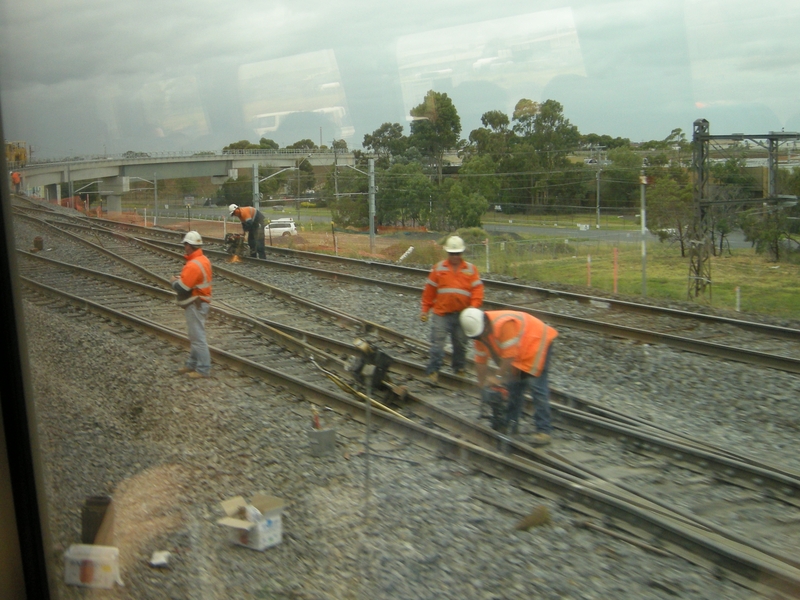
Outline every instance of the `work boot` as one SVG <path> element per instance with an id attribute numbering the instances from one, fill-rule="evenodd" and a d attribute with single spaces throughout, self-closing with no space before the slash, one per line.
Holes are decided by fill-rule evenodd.
<path id="1" fill-rule="evenodd" d="M 211 376 L 209 375 L 203 374 L 197 371 L 193 371 L 187 375 L 189 378 L 198 379 L 208 378 Z"/>
<path id="2" fill-rule="evenodd" d="M 439 378 L 439 373 L 437 372 L 432 372 L 426 376 L 427 381 L 432 384 L 438 384 Z"/>
<path id="3" fill-rule="evenodd" d="M 182 367 L 177 370 L 177 374 L 181 374 L 181 375 L 190 373 L 194 372 L 194 369 L 187 367 Z"/>
<path id="4" fill-rule="evenodd" d="M 465 369 L 459 369 L 454 372 L 456 376 L 465 377 L 466 377 L 466 373 Z"/>
<path id="5" fill-rule="evenodd" d="M 551 444 L 552 439 L 550 435 L 546 433 L 534 433 L 529 439 L 529 444 L 535 446 L 542 446 Z"/>

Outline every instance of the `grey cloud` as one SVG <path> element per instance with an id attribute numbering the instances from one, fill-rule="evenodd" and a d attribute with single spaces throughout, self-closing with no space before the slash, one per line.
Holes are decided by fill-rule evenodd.
<path id="1" fill-rule="evenodd" d="M 460 114 L 465 138 L 486 110 L 507 110 L 522 96 L 541 101 L 551 97 L 565 105 L 565 114 L 581 131 L 622 135 L 638 140 L 664 137 L 675 126 L 688 131 L 694 118 L 710 114 L 723 125 L 741 120 L 738 131 L 776 122 L 775 114 L 794 115 L 788 108 L 796 96 L 797 76 L 790 71 L 800 55 L 799 43 L 788 25 L 798 10 L 768 5 L 774 16 L 742 0 L 715 1 L 631 0 L 621 2 L 593 0 L 535 2 L 516 0 L 494 3 L 472 0 L 412 0 L 397 2 L 307 0 L 301 3 L 271 0 L 233 0 L 229 3 L 198 0 L 115 2 L 104 0 L 31 0 L 19 3 L 0 0 L 0 79 L 6 136 L 26 140 L 55 156 L 74 152 L 177 149 L 213 149 L 242 138 L 256 140 L 255 115 L 287 111 L 268 94 L 269 86 L 287 86 L 284 95 L 312 95 L 312 101 L 273 134 L 282 145 L 306 136 L 317 141 L 322 126 L 324 143 L 352 128 L 349 144 L 358 148 L 364 135 L 386 121 L 404 123 L 409 106 L 420 101 L 428 86 L 450 93 Z M 497 53 L 459 62 L 440 51 L 435 70 L 450 70 L 458 76 L 424 79 L 417 90 L 409 86 L 415 67 L 397 55 L 398 41 L 411 35 L 434 45 L 428 32 L 461 27 L 467 46 L 486 23 L 553 9 L 572 9 L 582 71 L 571 66 L 533 83 L 529 72 L 505 80 L 482 76 L 478 67 L 497 63 Z M 241 66 L 266 61 L 291 61 L 296 55 L 316 52 L 335 57 L 339 96 L 306 91 L 299 78 L 264 74 L 265 93 L 250 98 L 239 77 Z M 743 24 L 757 14 L 775 29 L 747 30 Z M 747 95 L 754 86 L 762 86 L 772 77 L 763 98 Z M 335 121 L 335 106 L 346 107 L 346 119 Z M 720 102 L 701 112 L 695 102 Z M 182 110 L 189 118 L 175 119 Z"/>

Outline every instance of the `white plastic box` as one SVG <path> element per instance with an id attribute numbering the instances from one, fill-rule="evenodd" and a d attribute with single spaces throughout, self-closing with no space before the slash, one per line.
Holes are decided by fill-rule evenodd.
<path id="1" fill-rule="evenodd" d="M 64 555 L 65 565 L 65 580 L 66 584 L 95 588 L 111 589 L 115 583 L 122 585 L 119 569 L 119 551 L 116 547 L 87 544 L 72 544 Z"/>
<path id="2" fill-rule="evenodd" d="M 282 540 L 282 513 L 285 506 L 284 500 L 261 493 L 256 493 L 249 505 L 242 496 L 233 497 L 221 503 L 222 509 L 227 516 L 216 521 L 228 529 L 228 538 L 232 543 L 250 548 L 259 551 L 280 544 Z"/>

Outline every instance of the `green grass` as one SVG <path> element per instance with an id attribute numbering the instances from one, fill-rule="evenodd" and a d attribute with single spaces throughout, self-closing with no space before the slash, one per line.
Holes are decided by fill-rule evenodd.
<path id="1" fill-rule="evenodd" d="M 571 240 L 567 242 L 560 236 L 522 235 L 520 240 L 500 242 L 501 235 L 490 241 L 489 261 L 491 273 L 509 275 L 543 284 L 556 283 L 586 287 L 587 293 L 610 294 L 614 288 L 614 246 L 617 250 L 617 294 L 640 300 L 642 292 L 642 261 L 640 244 Z M 747 248 L 732 250 L 731 254 L 711 258 L 712 292 L 704 298 L 692 299 L 696 304 L 734 311 L 736 307 L 736 287 L 740 289 L 740 311 L 796 319 L 800 319 L 800 265 L 787 262 L 775 263 Z M 647 296 L 654 299 L 689 300 L 688 291 L 689 260 L 681 255 L 677 246 L 650 241 L 647 247 L 646 276 Z M 547 216 L 506 215 L 502 213 L 488 213 L 483 224 L 512 222 L 534 226 L 556 226 L 574 230 L 576 223 L 586 223 L 594 227 L 594 214 Z M 431 243 L 418 242 L 416 251 L 404 262 L 425 268 L 444 257 L 440 248 Z M 330 223 L 306 221 L 301 217 L 331 215 L 326 208 L 302 208 L 299 226 L 300 231 L 330 231 Z M 638 231 L 639 227 L 634 217 L 619 218 L 610 215 L 601 217 L 601 228 L 606 229 Z M 486 272 L 486 255 L 483 247 L 473 245 L 468 248 L 466 258 L 477 265 L 481 272 Z M 297 216 L 294 207 L 283 213 L 266 212 L 267 217 Z M 405 240 L 392 250 L 398 257 L 408 248 Z M 591 255 L 591 288 L 587 280 L 587 255 Z M 348 251 L 342 246 L 340 255 Z"/>
<path id="2" fill-rule="evenodd" d="M 587 292 L 612 293 L 614 289 L 614 244 L 593 242 L 585 244 L 573 241 L 565 243 L 563 239 L 545 238 L 490 244 L 490 270 L 494 273 L 510 275 L 526 280 L 584 286 Z M 740 288 L 740 311 L 800 319 L 800 266 L 788 263 L 772 263 L 749 248 L 733 250 L 731 254 L 711 258 L 711 293 L 705 298 L 693 299 L 695 303 L 733 311 L 736 307 L 736 288 Z M 689 259 L 682 257 L 677 247 L 656 242 L 648 244 L 645 268 L 647 297 L 688 301 Z M 641 244 L 617 244 L 617 294 L 642 298 L 642 257 Z M 484 250 L 473 250 L 467 258 L 485 272 L 486 257 Z M 591 283 L 588 278 L 588 256 L 591 256 Z"/>
<path id="3" fill-rule="evenodd" d="M 482 219 L 482 224 L 499 225 L 509 224 L 520 225 L 528 225 L 534 227 L 562 227 L 566 229 L 573 229 L 579 224 L 585 224 L 594 230 L 597 222 L 596 213 L 592 212 L 555 215 L 532 215 L 496 213 L 492 212 L 486 214 Z M 631 214 L 624 217 L 610 214 L 603 214 L 601 211 L 600 226 L 603 230 L 638 230 L 640 226 L 638 218 Z"/>

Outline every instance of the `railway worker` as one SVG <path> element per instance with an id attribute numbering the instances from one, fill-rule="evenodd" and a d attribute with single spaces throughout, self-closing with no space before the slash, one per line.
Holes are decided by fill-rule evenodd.
<path id="1" fill-rule="evenodd" d="M 548 375 L 553 342 L 558 335 L 556 330 L 528 313 L 507 310 L 485 311 L 469 307 L 461 313 L 459 320 L 466 335 L 474 340 L 476 371 L 479 386 L 483 388 L 500 385 L 508 391 L 508 402 L 504 423 L 505 433 L 516 434 L 522 410 L 523 399 L 526 389 L 531 389 L 535 411 L 534 418 L 536 432 L 529 441 L 536 446 L 550 444 L 552 428 L 550 414 Z M 488 361 L 490 356 L 498 368 L 493 374 L 489 374 Z"/>
<path id="2" fill-rule="evenodd" d="M 21 175 L 18 171 L 13 171 L 11 174 L 11 180 L 14 186 L 15 193 L 19 194 L 22 180 Z"/>
<path id="3" fill-rule="evenodd" d="M 185 264 L 179 277 L 172 277 L 172 287 L 176 291 L 179 305 L 184 308 L 190 345 L 190 352 L 185 366 L 177 372 L 193 378 L 210 377 L 211 360 L 205 332 L 205 322 L 210 309 L 212 286 L 212 268 L 209 260 L 202 251 L 203 240 L 197 231 L 190 231 L 183 238 Z"/>
<path id="4" fill-rule="evenodd" d="M 458 236 L 450 236 L 443 245 L 449 257 L 433 266 L 423 290 L 421 304 L 421 321 L 426 323 L 433 312 L 430 338 L 431 344 L 429 361 L 425 371 L 429 380 L 434 383 L 438 382 L 438 374 L 444 362 L 444 348 L 446 337 L 450 337 L 453 349 L 452 360 L 453 373 L 463 374 L 465 368 L 467 339 L 459 322 L 459 313 L 467 307 L 478 308 L 483 304 L 484 287 L 476 267 L 462 258 L 465 247 L 463 239 Z"/>
<path id="5" fill-rule="evenodd" d="M 248 235 L 248 244 L 250 248 L 250 256 L 266 259 L 264 234 L 265 220 L 263 214 L 254 207 L 240 207 L 235 204 L 229 205 L 230 216 L 238 216 L 241 222 L 243 230 Z"/>

